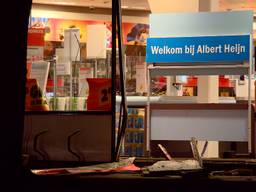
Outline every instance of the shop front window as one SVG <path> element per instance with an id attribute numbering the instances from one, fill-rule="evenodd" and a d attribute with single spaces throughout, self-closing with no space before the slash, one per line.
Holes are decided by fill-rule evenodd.
<path id="1" fill-rule="evenodd" d="M 75 111 L 98 110 L 109 111 L 111 107 L 111 33 L 111 22 L 91 21 L 82 21 L 62 19 L 35 17 L 31 16 L 28 30 L 27 57 L 27 84 L 26 107 L 26 111 Z M 38 95 L 30 92 L 33 91 L 34 93 L 37 88 Z M 95 94 L 95 90 L 98 90 L 98 94 Z"/>

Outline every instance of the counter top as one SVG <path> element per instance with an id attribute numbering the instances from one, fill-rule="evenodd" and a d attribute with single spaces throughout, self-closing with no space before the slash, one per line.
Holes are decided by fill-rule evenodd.
<path id="1" fill-rule="evenodd" d="M 197 97 L 193 96 L 152 96 L 148 98 L 147 96 L 127 96 L 127 104 L 130 106 L 143 106 L 147 105 L 148 99 L 150 100 L 150 103 L 197 103 Z M 219 103 L 236 103 L 236 101 L 234 97 L 219 97 Z M 116 97 L 116 102 L 119 103 L 121 102 L 121 97 L 119 96 Z"/>
<path id="2" fill-rule="evenodd" d="M 173 104 L 165 103 L 152 103 L 150 106 L 151 109 L 175 109 L 179 110 L 188 109 L 199 110 L 203 109 L 212 110 L 246 110 L 248 109 L 248 105 L 244 103 L 205 103 L 191 103 L 187 104 L 181 103 L 171 103 Z"/>

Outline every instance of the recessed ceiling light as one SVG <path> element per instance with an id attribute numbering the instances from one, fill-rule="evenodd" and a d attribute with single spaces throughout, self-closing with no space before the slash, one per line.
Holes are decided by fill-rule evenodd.
<path id="1" fill-rule="evenodd" d="M 76 5 L 76 3 L 72 2 L 64 2 L 58 1 L 60 2 L 55 2 L 55 4 L 64 5 Z"/>
<path id="2" fill-rule="evenodd" d="M 129 7 L 132 9 L 145 10 L 147 8 L 143 7 Z"/>

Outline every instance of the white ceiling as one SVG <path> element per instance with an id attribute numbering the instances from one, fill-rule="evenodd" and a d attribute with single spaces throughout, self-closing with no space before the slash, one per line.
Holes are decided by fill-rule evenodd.
<path id="1" fill-rule="evenodd" d="M 111 8 L 112 4 L 112 0 L 33 0 L 33 3 L 49 4 L 60 5 L 79 6 L 92 7 Z M 147 0 L 121 0 L 122 4 L 122 8 L 129 9 L 148 10 L 150 10 L 149 5 Z"/>
<path id="2" fill-rule="evenodd" d="M 218 1 L 220 2 L 220 11 L 233 10 L 254 10 L 255 13 L 256 11 L 256 0 L 222 0 Z"/>
<path id="3" fill-rule="evenodd" d="M 49 4 L 60 5 L 81 6 L 89 7 L 93 7 L 110 8 L 111 6 L 111 0 L 33 0 L 33 3 Z M 232 10 L 236 10 L 253 9 L 256 13 L 256 0 L 219 0 L 220 7 L 220 11 Z M 150 10 L 149 5 L 147 0 L 122 0 L 122 8 L 129 9 L 146 10 Z M 160 4 L 161 0 L 159 0 Z"/>

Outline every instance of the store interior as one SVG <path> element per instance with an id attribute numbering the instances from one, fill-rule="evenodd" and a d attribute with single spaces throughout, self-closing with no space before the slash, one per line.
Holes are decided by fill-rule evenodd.
<path id="1" fill-rule="evenodd" d="M 86 106 L 85 101 L 88 94 L 88 86 L 83 77 L 108 77 L 110 64 L 110 33 L 111 21 L 109 9 L 111 9 L 111 1 L 60 1 L 39 1 L 35 0 L 31 12 L 30 27 L 35 28 L 45 28 L 45 33 L 43 41 L 43 51 L 39 57 L 43 57 L 44 61 L 50 61 L 50 64 L 44 92 L 47 97 L 50 110 L 86 110 Z M 148 1 L 141 1 L 137 2 L 129 1 L 122 1 L 123 13 L 123 39 L 125 48 L 126 76 L 126 90 L 127 96 L 142 96 L 147 94 L 145 52 L 146 38 L 149 34 L 149 15 L 151 11 Z M 151 80 L 151 84 L 152 96 L 189 96 L 193 103 L 193 97 L 197 96 L 197 76 L 180 76 L 168 78 L 163 76 L 159 76 Z M 245 76 L 236 76 L 220 75 L 218 79 L 218 91 L 220 102 L 236 102 L 246 100 L 248 95 L 247 82 L 248 78 Z M 63 58 L 58 57 L 56 49 L 64 47 L 64 30 L 68 28 L 79 28 L 80 37 L 79 46 L 80 51 L 70 70 L 64 71 L 64 66 L 57 63 L 56 70 L 53 63 L 56 56 L 63 60 Z M 92 51 L 88 53 L 87 50 L 91 50 L 94 47 L 87 48 L 87 39 L 91 39 L 95 38 L 87 34 L 87 26 L 91 24 L 105 24 L 107 36 L 105 51 L 101 59 L 100 56 L 90 55 Z M 246 1 L 238 1 L 234 2 L 222 0 L 218 2 L 218 6 L 215 11 L 224 11 L 253 9 L 254 4 Z M 80 104 L 73 108 L 67 104 L 71 97 L 78 98 Z M 62 101 L 58 104 L 50 99 L 54 95 L 61 100 L 65 99 L 64 106 Z M 73 71 L 72 82 L 74 88 L 70 94 L 70 74 L 71 69 Z M 182 7 L 185 11 L 194 9 L 191 2 L 191 7 Z M 176 5 L 176 12 L 181 11 L 180 5 Z M 137 39 L 138 33 L 142 33 L 140 39 Z M 155 8 L 154 0 L 150 6 Z M 169 84 L 171 80 L 175 86 Z M 252 93 L 254 92 L 254 86 L 252 85 Z M 97 72 L 95 68 L 97 62 Z M 36 60 L 35 57 L 30 60 Z M 251 94 L 253 99 L 255 95 Z"/>
<path id="2" fill-rule="evenodd" d="M 190 147 L 190 140 L 182 136 L 172 137 L 154 137 L 155 131 L 149 128 L 149 124 L 158 124 L 150 114 L 160 114 L 166 106 L 176 109 L 183 108 L 185 115 L 181 121 L 189 115 L 198 117 L 203 116 L 203 112 L 197 111 L 198 104 L 206 104 L 201 108 L 212 117 L 221 118 L 226 115 L 225 110 L 230 112 L 235 116 L 228 116 L 225 122 L 233 118 L 241 118 L 243 127 L 252 109 L 247 110 L 246 106 L 255 103 L 255 87 L 254 83 L 255 59 L 253 53 L 252 68 L 252 75 L 228 75 L 224 74 L 207 76 L 189 75 L 159 75 L 148 77 L 148 64 L 146 60 L 146 47 L 150 29 L 150 15 L 156 13 L 172 13 L 225 12 L 251 10 L 256 11 L 256 1 L 236 0 L 217 0 L 211 1 L 193 0 L 189 4 L 185 1 L 166 0 L 159 3 L 155 0 L 122 0 L 122 34 L 124 55 L 123 60 L 125 68 L 125 90 L 127 102 L 127 124 L 120 152 L 121 157 L 149 157 L 164 158 L 165 155 L 158 145 L 159 143 L 166 147 L 173 157 L 193 157 Z M 119 68 L 117 64 L 116 82 L 116 93 L 111 92 L 110 86 L 111 72 L 112 31 L 111 12 L 112 1 L 106 0 L 33 0 L 28 29 L 27 58 L 27 88 L 30 90 L 26 96 L 26 112 L 40 111 L 40 113 L 59 112 L 85 113 L 92 111 L 106 112 L 111 110 L 111 94 L 116 95 L 116 128 L 120 114 L 121 92 Z M 212 140 L 198 139 L 198 146 L 201 151 L 206 146 L 205 158 L 218 158 L 240 156 L 251 157 L 251 154 L 256 147 L 250 138 L 255 136 L 249 135 L 247 139 L 229 140 Z M 26 123 L 32 121 L 28 116 L 25 122 L 25 131 L 23 150 L 37 160 L 51 157 L 58 160 L 62 160 L 60 156 L 56 155 L 57 148 L 49 152 L 47 148 L 41 150 L 46 154 L 38 153 L 33 148 L 33 137 L 30 132 L 32 125 Z M 40 128 L 39 132 L 35 133 L 34 137 L 48 132 L 49 128 Z M 76 150 L 83 150 L 83 145 L 79 146 L 82 141 L 76 141 Z M 252 33 L 256 33 L 256 22 L 254 14 L 253 19 L 253 29 Z M 31 94 L 35 85 L 39 87 L 34 98 Z M 55 147 L 54 142 L 55 138 L 51 137 L 49 143 Z M 47 140 L 42 138 L 42 146 L 47 146 Z M 241 126 L 234 120 L 230 125 L 235 126 Z M 253 39 L 253 52 L 255 50 L 256 39 Z M 99 149 L 107 151 L 105 155 L 109 155 L 108 149 Z M 169 115 L 177 115 L 174 110 Z M 216 112 L 215 104 L 220 106 Z M 77 159 L 84 158 L 82 153 Z M 74 134 L 80 134 L 74 129 Z M 95 161 L 89 158 L 85 161 Z M 149 112 L 149 103 L 152 108 Z M 76 124 L 82 120 L 77 119 Z M 172 135 L 171 131 L 165 133 Z M 66 123 L 60 123 L 63 127 Z M 53 134 L 60 134 L 58 131 Z"/>

